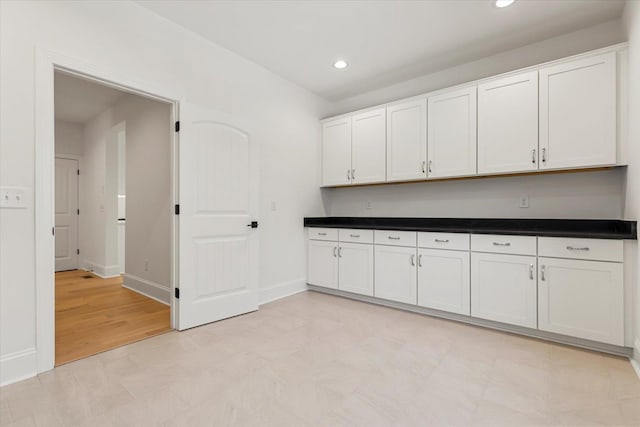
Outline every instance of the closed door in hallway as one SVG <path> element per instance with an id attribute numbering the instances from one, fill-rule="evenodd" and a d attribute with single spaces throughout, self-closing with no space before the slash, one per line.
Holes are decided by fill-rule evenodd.
<path id="1" fill-rule="evenodd" d="M 55 158 L 55 271 L 59 271 L 72 270 L 78 268 L 78 174 L 78 160 L 59 158 Z"/>

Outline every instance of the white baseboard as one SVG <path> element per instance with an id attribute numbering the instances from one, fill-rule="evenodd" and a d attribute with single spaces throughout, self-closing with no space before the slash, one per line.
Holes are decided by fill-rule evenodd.
<path id="1" fill-rule="evenodd" d="M 10 384 L 33 377 L 37 375 L 37 355 L 35 347 L 8 354 L 0 357 L 0 387 Z"/>
<path id="2" fill-rule="evenodd" d="M 82 269 L 89 271 L 101 278 L 107 278 L 116 277 L 120 275 L 120 265 L 111 265 L 107 266 L 103 265 L 87 260 L 83 260 L 82 265 Z"/>
<path id="3" fill-rule="evenodd" d="M 631 364 L 640 380 L 640 338 L 636 338 L 634 344 L 634 351 L 632 356 L 630 359 Z"/>
<path id="4" fill-rule="evenodd" d="M 265 304 L 282 298 L 302 292 L 307 290 L 306 279 L 303 278 L 278 284 L 264 289 L 260 289 L 259 294 L 259 305 Z"/>
<path id="5" fill-rule="evenodd" d="M 155 282 L 130 274 L 125 273 L 123 276 L 123 284 L 122 286 L 126 288 L 162 303 L 169 306 L 171 302 L 171 292 L 169 288 Z"/>

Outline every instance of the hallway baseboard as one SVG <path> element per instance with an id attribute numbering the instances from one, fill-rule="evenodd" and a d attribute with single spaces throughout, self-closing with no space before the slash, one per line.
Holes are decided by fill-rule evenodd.
<path id="1" fill-rule="evenodd" d="M 122 286 L 133 291 L 167 305 L 171 305 L 171 290 L 164 286 L 155 282 L 144 279 L 135 275 L 125 273 L 123 276 L 123 284 Z"/>

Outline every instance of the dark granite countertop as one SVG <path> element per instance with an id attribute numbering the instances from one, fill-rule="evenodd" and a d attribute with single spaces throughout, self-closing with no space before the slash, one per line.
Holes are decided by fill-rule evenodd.
<path id="1" fill-rule="evenodd" d="M 304 221 L 304 227 L 318 227 L 393 230 L 418 231 L 449 232 L 484 234 L 498 234 L 588 238 L 611 239 L 626 239 L 637 240 L 637 222 L 611 219 L 544 219 L 484 218 L 421 218 L 349 217 L 306 217 Z"/>

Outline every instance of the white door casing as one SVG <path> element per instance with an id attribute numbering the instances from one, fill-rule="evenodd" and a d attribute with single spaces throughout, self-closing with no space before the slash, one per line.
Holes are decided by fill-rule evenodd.
<path id="1" fill-rule="evenodd" d="M 182 330 L 207 323 L 256 310 L 258 306 L 258 230 L 250 228 L 251 221 L 257 220 L 258 166 L 257 150 L 245 126 L 235 117 L 187 103 L 181 103 L 180 109 L 181 123 L 179 147 L 180 178 L 179 183 L 180 204 L 179 227 L 180 243 L 179 270 L 178 329 Z"/>
<path id="2" fill-rule="evenodd" d="M 57 158 L 55 160 L 55 271 L 73 270 L 78 268 L 78 165 L 78 161 L 73 159 Z"/>

